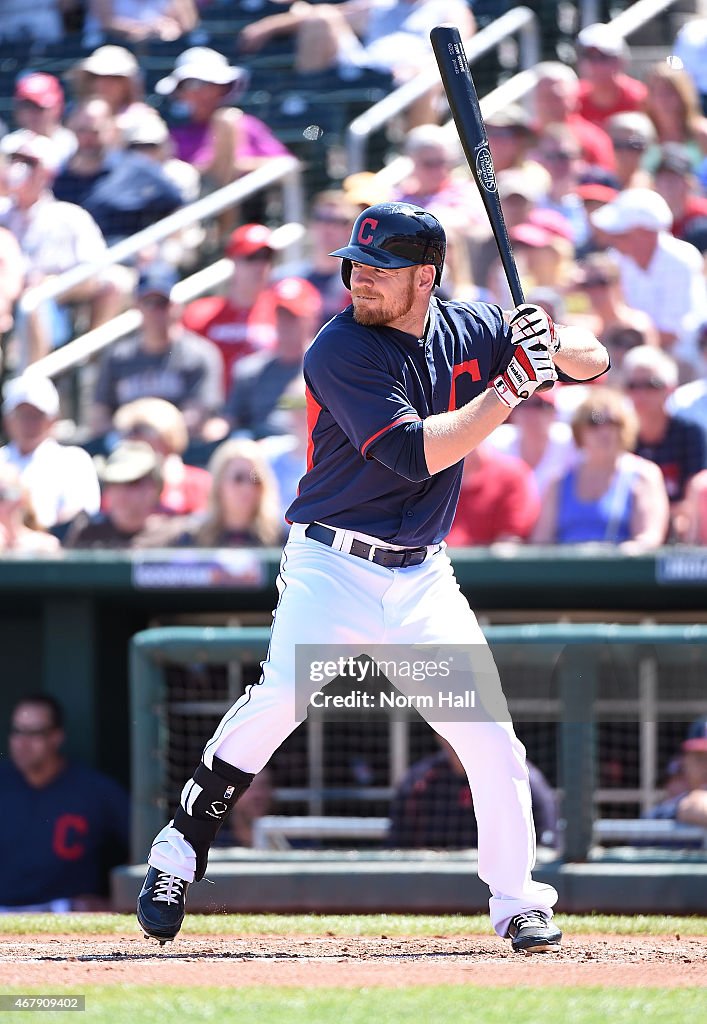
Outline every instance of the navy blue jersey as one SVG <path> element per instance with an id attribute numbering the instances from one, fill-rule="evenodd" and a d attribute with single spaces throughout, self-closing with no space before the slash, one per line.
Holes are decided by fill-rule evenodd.
<path id="1" fill-rule="evenodd" d="M 107 894 L 108 869 L 128 860 L 129 806 L 127 794 L 115 781 L 87 767 L 69 763 L 48 785 L 38 788 L 29 785 L 11 761 L 5 758 L 0 764 L 0 789 L 3 811 L 3 826 L 0 832 L 0 905 L 17 906 L 48 902 L 55 899 Z"/>
<path id="2" fill-rule="evenodd" d="M 422 339 L 389 327 L 368 327 L 355 323 L 351 306 L 333 318 L 320 332 L 306 353 L 304 365 L 310 435 L 307 472 L 300 484 L 299 493 L 286 514 L 289 521 L 303 523 L 314 521 L 361 532 L 397 545 L 414 546 L 439 543 L 450 531 L 460 490 L 463 461 L 431 476 L 425 460 L 422 428 L 425 417 L 460 408 L 487 389 L 490 380 L 505 370 L 512 356 L 511 333 L 499 307 L 483 303 L 465 303 L 435 299 L 431 301 L 427 329 Z"/>

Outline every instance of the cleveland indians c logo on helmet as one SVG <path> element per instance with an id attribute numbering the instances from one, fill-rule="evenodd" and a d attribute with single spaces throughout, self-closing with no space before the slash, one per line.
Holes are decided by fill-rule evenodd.
<path id="1" fill-rule="evenodd" d="M 365 245 L 373 242 L 374 236 L 372 232 L 378 227 L 378 220 L 373 218 L 365 218 L 360 225 L 357 240 L 360 244 Z M 368 227 L 372 230 L 367 231 Z"/>

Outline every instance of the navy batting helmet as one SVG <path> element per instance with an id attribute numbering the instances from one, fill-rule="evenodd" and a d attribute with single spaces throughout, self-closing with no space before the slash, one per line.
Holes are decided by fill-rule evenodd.
<path id="1" fill-rule="evenodd" d="M 412 266 L 430 264 L 436 268 L 435 285 L 440 284 L 446 249 L 446 236 L 441 223 L 430 213 L 411 204 L 400 202 L 387 202 L 374 205 L 363 211 L 355 221 L 348 246 L 334 251 L 329 255 L 342 258 L 341 275 L 346 288 L 350 288 L 351 268 L 352 261 L 370 266 L 393 269 Z"/>

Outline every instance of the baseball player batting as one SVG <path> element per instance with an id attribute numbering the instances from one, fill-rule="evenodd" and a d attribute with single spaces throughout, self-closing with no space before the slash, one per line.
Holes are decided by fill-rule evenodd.
<path id="1" fill-rule="evenodd" d="M 458 588 L 444 542 L 455 513 L 465 457 L 543 382 L 592 380 L 608 369 L 608 352 L 587 330 L 555 326 L 543 310 L 529 303 L 509 312 L 482 302 L 441 301 L 432 294 L 442 277 L 446 246 L 444 228 L 431 213 L 406 203 L 381 203 L 363 211 L 354 224 L 349 245 L 330 254 L 341 259 L 342 279 L 351 293 L 351 305 L 322 328 L 306 354 L 304 366 L 310 434 L 308 468 L 287 516 L 292 525 L 281 561 L 270 646 L 260 677 L 223 717 L 183 792 L 173 819 L 155 838 L 148 860 L 149 868 L 138 902 L 138 921 L 146 935 L 163 943 L 175 938 L 183 921 L 189 884 L 204 878 L 210 846 L 229 811 L 295 726 L 295 644 L 482 645 L 493 672 L 483 682 L 492 699 L 505 705 L 498 674 L 475 616 Z M 535 843 L 525 752 L 506 714 L 487 721 L 440 721 L 428 710 L 429 724 L 452 745 L 468 774 L 478 826 L 478 873 L 490 888 L 490 914 L 494 930 L 518 951 L 558 950 L 562 935 L 551 919 L 557 891 L 532 879 Z"/>

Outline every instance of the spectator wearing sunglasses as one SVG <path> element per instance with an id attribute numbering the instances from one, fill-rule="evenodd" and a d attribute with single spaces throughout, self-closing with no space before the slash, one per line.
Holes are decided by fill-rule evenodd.
<path id="1" fill-rule="evenodd" d="M 404 151 L 411 164 L 410 173 L 394 192 L 393 200 L 415 204 L 428 210 L 444 220 L 455 212 L 464 211 L 465 223 L 471 227 L 486 220 L 476 187 L 466 171 L 461 169 L 461 152 L 457 143 L 451 142 L 443 128 L 436 124 L 423 124 L 413 128 L 407 133 Z"/>
<path id="2" fill-rule="evenodd" d="M 0 790 L 3 796 L 3 827 L 0 831 L 0 862 L 4 865 L 0 882 L 0 912 L 55 912 L 108 909 L 109 869 L 127 861 L 129 852 L 129 803 L 127 794 L 116 781 L 86 766 L 67 759 L 62 749 L 65 740 L 64 709 L 51 695 L 27 693 L 14 704 L 11 713 L 7 756 L 0 763 Z"/>
<path id="3" fill-rule="evenodd" d="M 672 232 L 676 237 L 684 240 L 690 236 L 691 229 L 697 220 L 702 221 L 707 217 L 707 197 L 700 194 L 698 179 L 694 172 L 690 153 L 688 149 L 679 143 L 666 143 L 661 147 L 659 163 L 654 173 L 654 189 L 667 201 L 673 216 Z"/>
<path id="4" fill-rule="evenodd" d="M 7 552 L 53 553 L 59 549 L 59 543 L 56 537 L 44 531 L 38 524 L 29 493 L 22 483 L 19 472 L 15 467 L 9 464 L 0 464 L 0 558 Z"/>
<path id="5" fill-rule="evenodd" d="M 625 67 L 630 57 L 630 51 L 624 40 L 609 24 L 594 23 L 582 28 L 577 37 L 577 57 L 579 78 L 579 112 L 585 119 L 603 127 L 607 119 L 617 113 L 640 110 L 644 104 L 647 92 L 645 84 L 625 74 Z"/>
<path id="6" fill-rule="evenodd" d="M 228 439 L 215 450 L 208 464 L 212 485 L 206 514 L 179 542 L 184 545 L 194 544 L 199 547 L 255 547 L 278 545 L 282 542 L 284 524 L 280 515 L 280 503 L 276 480 L 259 443 L 248 439 Z"/>
<path id="7" fill-rule="evenodd" d="M 190 435 L 198 437 L 203 423 L 221 407 L 223 399 L 221 360 L 218 352 L 212 344 L 184 329 L 179 320 L 180 309 L 171 299 L 172 289 L 176 283 L 176 274 L 169 265 L 156 263 L 145 268 L 140 275 L 136 291 L 137 307 L 142 316 L 142 326 L 135 334 L 117 343 L 102 360 L 95 389 L 92 413 L 92 426 L 95 434 L 102 434 L 110 429 L 112 417 L 118 407 L 139 398 L 150 397 L 161 398 L 175 405 L 183 412 Z"/>
<path id="8" fill-rule="evenodd" d="M 547 491 L 533 539 L 535 543 L 556 544 L 599 543 L 616 545 L 628 553 L 635 553 L 659 547 L 665 540 L 669 519 L 668 500 L 661 472 L 655 464 L 632 453 L 638 434 L 638 420 L 630 402 L 621 394 L 604 387 L 594 387 L 577 408 L 572 419 L 572 431 L 579 453 L 579 462 Z"/>
<path id="9" fill-rule="evenodd" d="M 644 113 L 636 111 L 615 114 L 606 121 L 605 127 L 612 143 L 615 165 L 614 174 L 621 189 L 652 186 L 651 174 L 643 167 L 644 156 L 655 143 L 657 137 L 655 128 L 650 118 Z"/>
<path id="10" fill-rule="evenodd" d="M 661 469 L 670 503 L 675 530 L 679 533 L 682 513 L 681 505 L 690 479 L 707 466 L 707 436 L 701 428 L 677 415 L 671 415 L 666 408 L 667 399 L 678 383 L 678 367 L 674 360 L 661 350 L 641 345 L 627 353 L 622 364 L 623 389 L 631 400 L 638 417 L 639 431 L 634 450 L 636 454 L 657 464 Z"/>
<path id="11" fill-rule="evenodd" d="M 543 136 L 550 124 L 562 124 L 571 131 L 579 145 L 582 159 L 586 165 L 602 167 L 613 171 L 613 152 L 610 140 L 603 128 L 589 121 L 579 113 L 579 80 L 574 70 L 567 65 L 557 62 L 542 62 L 536 66 L 536 84 L 533 94 L 535 117 L 534 127 L 539 137 Z"/>
<path id="12" fill-rule="evenodd" d="M 639 338 L 634 344 L 644 343 L 650 345 L 658 345 L 658 333 L 649 315 L 628 305 L 622 292 L 618 262 L 606 252 L 597 252 L 589 254 L 578 262 L 574 287 L 580 292 L 587 310 L 588 320 L 581 320 L 606 346 L 610 337 L 614 350 L 610 352 L 612 366 L 616 367 L 614 355 L 621 361 L 625 346 L 619 338 L 619 332 L 623 329 L 635 331 Z"/>

